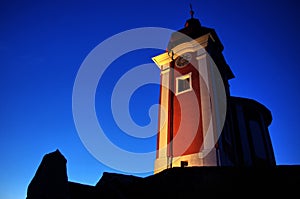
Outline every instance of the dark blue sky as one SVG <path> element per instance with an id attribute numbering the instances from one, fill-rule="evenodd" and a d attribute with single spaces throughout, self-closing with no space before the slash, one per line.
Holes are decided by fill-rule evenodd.
<path id="1" fill-rule="evenodd" d="M 300 22 L 299 3 L 295 0 L 257 0 L 249 1 L 241 0 L 223 1 L 217 0 L 203 1 L 172 1 L 168 0 L 138 1 L 127 1 L 113 0 L 105 2 L 101 1 L 20 1 L 9 0 L 0 2 L 0 55 L 1 59 L 0 72 L 1 76 L 0 81 L 1 98 L 0 109 L 1 160 L 0 169 L 0 199 L 25 198 L 27 187 L 44 155 L 58 148 L 68 160 L 67 167 L 69 180 L 94 185 L 99 179 L 104 171 L 120 172 L 107 167 L 92 156 L 84 146 L 79 137 L 73 120 L 72 107 L 72 91 L 77 72 L 86 56 L 102 41 L 120 32 L 139 27 L 161 27 L 177 30 L 182 28 L 189 15 L 189 3 L 192 3 L 195 11 L 195 17 L 200 19 L 202 25 L 215 29 L 225 48 L 223 53 L 236 78 L 230 81 L 232 95 L 255 99 L 270 109 L 273 116 L 273 121 L 269 128 L 277 164 L 300 164 L 299 121 L 300 84 L 299 70 Z M 124 149 L 137 152 L 149 151 L 155 149 L 155 137 L 144 140 L 126 140 L 111 118 L 109 99 L 113 85 L 108 83 L 104 90 L 98 90 L 95 99 L 100 123 L 104 123 L 104 130 L 113 141 Z M 142 87 L 133 94 L 129 108 L 133 118 L 140 126 L 149 123 L 148 108 L 158 101 L 158 85 L 149 85 Z M 154 50 L 142 50 L 120 57 L 106 72 L 103 81 L 113 83 L 133 66 L 147 62 L 159 52 Z M 152 173 L 136 174 L 144 177 Z M 102 120 L 102 115 L 109 115 Z M 136 63 L 129 62 L 134 59 Z"/>

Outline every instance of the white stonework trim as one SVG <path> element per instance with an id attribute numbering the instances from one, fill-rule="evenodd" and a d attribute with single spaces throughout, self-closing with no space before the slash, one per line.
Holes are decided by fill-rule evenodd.
<path id="1" fill-rule="evenodd" d="M 211 38 L 214 43 L 215 41 L 210 33 L 207 34 L 202 36 L 196 39 L 189 42 L 187 42 L 180 44 L 176 46 L 172 49 L 174 54 L 174 59 L 176 59 L 176 57 L 180 56 L 187 52 L 195 52 L 200 50 L 201 48 L 203 52 L 204 50 L 205 52 L 205 47 L 207 46 L 209 38 Z"/>
<path id="2" fill-rule="evenodd" d="M 213 151 L 214 151 L 216 142 L 215 140 L 214 131 L 215 129 L 213 123 L 213 118 L 212 95 L 212 88 L 211 83 L 212 79 L 210 71 L 211 66 L 210 57 L 206 52 L 204 54 L 201 49 L 197 52 L 197 56 L 196 58 L 198 61 L 198 65 L 199 77 L 203 79 L 203 81 L 199 81 L 200 91 L 201 106 L 202 122 L 203 142 L 202 149 L 202 153 L 200 154 L 203 158 L 205 157 Z M 217 159 L 213 157 L 210 155 L 211 158 L 209 160 L 209 165 L 217 165 Z M 205 162 L 204 165 L 206 165 Z"/>
<path id="3" fill-rule="evenodd" d="M 172 62 L 172 59 L 168 52 L 166 52 L 164 53 L 159 55 L 152 58 L 152 59 L 161 70 L 163 70 L 162 66 L 167 65 L 171 62 Z"/>
<path id="4" fill-rule="evenodd" d="M 167 150 L 168 130 L 168 119 L 169 121 L 168 115 L 169 109 L 168 111 L 169 105 L 169 73 L 164 73 L 161 77 L 162 80 L 161 91 L 160 118 L 159 125 L 160 123 L 159 129 L 160 133 L 159 134 L 159 150 L 158 157 L 166 157 L 167 155 Z"/>
<path id="5" fill-rule="evenodd" d="M 227 106 L 226 101 L 226 96 L 225 89 L 221 75 L 218 68 L 211 57 L 208 57 L 209 67 L 210 71 L 209 72 L 211 88 L 212 94 L 211 92 L 212 113 L 213 130 L 214 142 L 216 143 L 219 136 L 221 134 L 226 116 L 226 110 Z"/>
<path id="6" fill-rule="evenodd" d="M 214 147 L 216 140 L 215 140 L 218 129 L 217 116 L 218 111 L 217 110 L 217 103 L 216 101 L 218 97 L 216 91 L 216 83 L 214 67 L 214 63 L 211 57 L 209 55 L 207 58 L 207 67 L 209 79 L 209 88 L 211 108 L 211 122 L 209 126 L 212 127 L 211 131 L 208 137 L 210 142 L 208 143 L 210 148 Z"/>
<path id="7" fill-rule="evenodd" d="M 202 36 L 194 40 L 180 44 L 176 46 L 172 49 L 170 49 L 170 52 L 166 52 L 157 56 L 153 57 L 152 59 L 161 70 L 163 70 L 165 69 L 161 66 L 164 66 L 168 64 L 174 60 L 185 53 L 190 52 L 202 51 L 202 55 L 205 51 L 205 47 L 207 46 L 209 38 L 210 40 L 211 38 L 214 43 L 215 41 L 211 34 L 209 33 L 207 34 Z M 173 51 L 173 57 L 170 54 L 171 51 Z"/>
<path id="8" fill-rule="evenodd" d="M 192 74 L 191 72 L 189 73 L 179 77 L 176 77 L 176 92 L 175 94 L 176 96 L 182 94 L 193 90 L 192 87 Z M 184 90 L 179 92 L 178 90 L 179 88 L 179 80 L 187 80 L 185 79 L 190 79 L 189 84 L 189 89 Z"/>
<path id="9" fill-rule="evenodd" d="M 168 168 L 168 158 L 166 157 L 163 157 L 156 159 L 154 165 L 154 174 L 158 173 Z"/>
<path id="10" fill-rule="evenodd" d="M 207 57 L 210 56 L 205 53 L 206 54 L 202 54 L 201 51 L 199 54 L 201 55 L 197 55 L 196 59 L 198 60 L 198 67 L 197 69 L 199 73 L 199 78 L 202 77 L 204 81 L 205 82 L 209 82 L 208 71 L 208 64 Z M 209 89 L 209 85 L 200 85 L 200 88 L 205 86 L 208 86 L 208 87 L 207 87 L 209 92 L 211 91 Z M 199 82 L 200 84 L 200 81 Z"/>
<path id="11" fill-rule="evenodd" d="M 164 73 L 169 73 L 170 72 L 170 68 L 165 68 L 167 69 L 161 70 L 161 75 L 166 74 Z"/>

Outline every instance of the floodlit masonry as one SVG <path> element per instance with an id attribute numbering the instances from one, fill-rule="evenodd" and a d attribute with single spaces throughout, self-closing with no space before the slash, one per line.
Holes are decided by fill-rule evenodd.
<path id="1" fill-rule="evenodd" d="M 268 128 L 272 120 L 271 112 L 264 106 L 255 100 L 230 96 L 229 82 L 234 76 L 222 53 L 224 48 L 214 29 L 202 26 L 199 20 L 193 17 L 193 11 L 191 18 L 186 21 L 184 28 L 172 34 L 166 52 L 152 58 L 161 71 L 160 102 L 158 125 L 157 151 L 154 169 L 155 174 L 165 169 L 174 167 L 205 166 L 248 166 L 265 167 L 276 165 L 273 149 Z"/>

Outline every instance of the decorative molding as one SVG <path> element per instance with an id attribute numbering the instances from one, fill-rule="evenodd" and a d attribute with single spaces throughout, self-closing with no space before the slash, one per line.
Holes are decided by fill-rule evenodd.
<path id="1" fill-rule="evenodd" d="M 215 41 L 215 40 L 210 32 L 194 40 L 188 41 L 190 42 L 185 42 L 176 46 L 168 52 L 166 52 L 157 56 L 153 57 L 152 59 L 161 70 L 164 70 L 163 66 L 167 65 L 178 57 L 188 52 L 193 52 L 200 51 L 200 54 L 198 52 L 198 56 L 199 55 L 206 53 L 205 48 L 207 47 L 209 39 L 211 39 L 214 43 Z M 173 50 L 173 57 L 169 55 Z"/>

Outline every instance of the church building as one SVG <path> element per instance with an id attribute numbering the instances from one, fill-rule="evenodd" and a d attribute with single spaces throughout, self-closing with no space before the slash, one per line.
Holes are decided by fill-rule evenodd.
<path id="1" fill-rule="evenodd" d="M 255 198 L 260 195 L 274 196 L 283 195 L 287 198 L 297 196 L 300 179 L 300 165 L 276 165 L 273 149 L 268 129 L 272 121 L 271 112 L 262 104 L 252 99 L 231 96 L 229 82 L 234 76 L 222 53 L 224 48 L 214 29 L 202 26 L 199 20 L 194 17 L 194 13 L 191 8 L 191 18 L 186 21 L 184 28 L 173 33 L 170 37 L 166 52 L 152 58 L 160 70 L 160 88 L 156 160 L 154 164 L 154 175 L 143 177 L 108 172 L 104 172 L 99 180 L 95 185 L 91 185 L 70 181 L 67 174 L 67 160 L 58 149 L 45 155 L 27 189 L 26 199 L 50 198 L 55 199 L 78 199 L 113 198 L 117 199 L 148 198 L 193 198 L 197 196 L 207 196 L 215 198 L 221 198 L 225 196 L 240 197 L 244 195 Z"/>
<path id="2" fill-rule="evenodd" d="M 191 18 L 187 20 L 184 27 L 171 35 L 166 52 L 151 58 L 161 70 L 160 77 L 161 83 L 160 90 L 157 144 L 157 151 L 154 169 L 154 174 L 171 167 L 210 166 L 267 167 L 276 165 L 273 149 L 268 128 L 272 121 L 271 112 L 262 104 L 252 99 L 231 96 L 229 82 L 234 76 L 222 53 L 224 47 L 214 29 L 203 26 L 198 19 L 194 18 L 194 13 L 191 8 Z"/>

